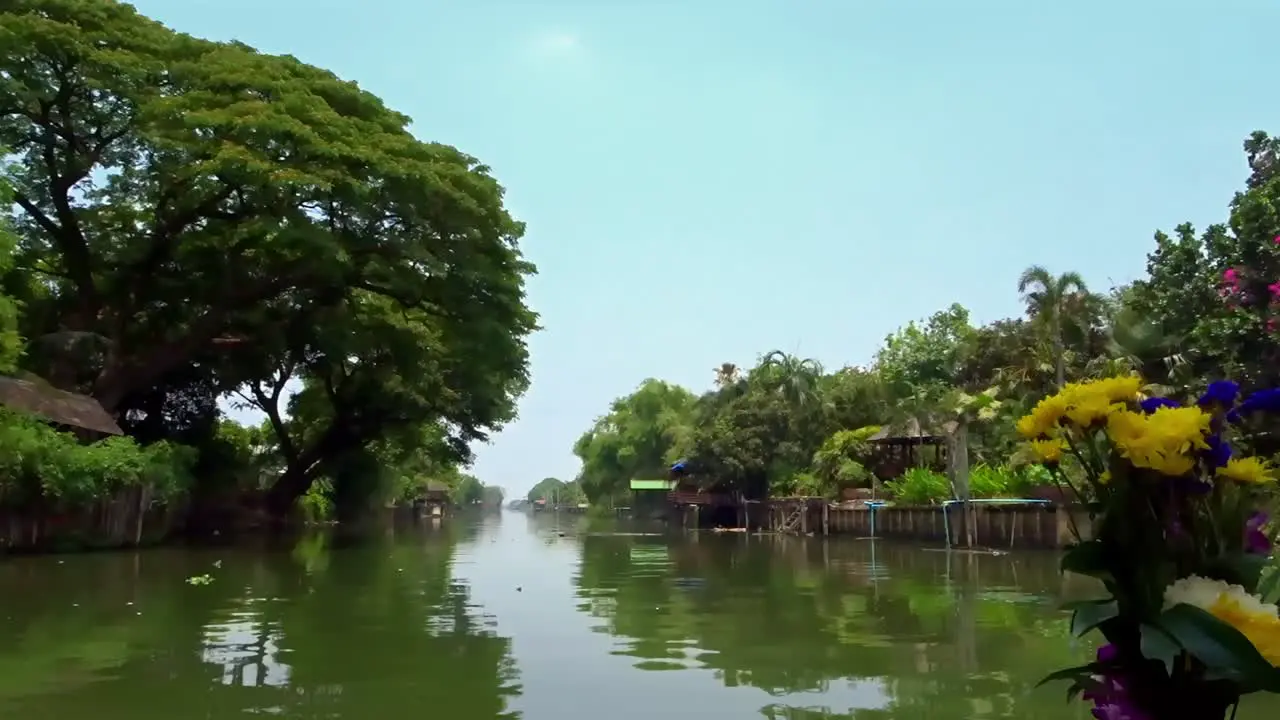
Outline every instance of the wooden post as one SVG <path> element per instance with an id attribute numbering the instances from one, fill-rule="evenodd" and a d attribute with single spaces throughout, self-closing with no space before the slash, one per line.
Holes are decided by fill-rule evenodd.
<path id="1" fill-rule="evenodd" d="M 971 548 L 975 545 L 976 522 L 976 512 L 970 501 L 968 446 L 967 433 L 967 417 L 962 413 L 957 419 L 955 430 L 947 438 L 950 473 L 956 499 L 960 500 L 964 521 L 966 546 Z"/>
<path id="2" fill-rule="evenodd" d="M 830 536 L 830 503 L 824 501 L 822 508 L 822 530 L 823 536 Z"/>

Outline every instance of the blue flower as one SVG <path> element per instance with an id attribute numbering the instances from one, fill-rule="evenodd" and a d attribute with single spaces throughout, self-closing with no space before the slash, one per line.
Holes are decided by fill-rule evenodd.
<path id="1" fill-rule="evenodd" d="M 1148 414 L 1154 413 L 1158 409 L 1163 407 L 1172 408 L 1180 407 L 1179 403 L 1171 399 L 1160 397 L 1153 397 L 1140 401 L 1139 405 L 1142 411 Z"/>
<path id="2" fill-rule="evenodd" d="M 1239 394 L 1239 384 L 1229 380 L 1222 380 L 1211 383 L 1204 394 L 1199 398 L 1198 405 L 1203 406 L 1216 404 L 1223 408 L 1229 408 L 1233 407 Z"/>
<path id="3" fill-rule="evenodd" d="M 1216 469 L 1225 466 L 1232 456 L 1232 449 L 1229 444 L 1223 441 L 1219 435 L 1215 434 L 1207 438 L 1208 449 L 1203 454 L 1210 467 Z"/>
<path id="4" fill-rule="evenodd" d="M 1253 413 L 1273 413 L 1280 412 L 1280 389 L 1272 388 L 1257 391 L 1248 396 L 1240 405 L 1228 414 L 1228 420 L 1233 423 L 1239 421 L 1243 416 Z"/>

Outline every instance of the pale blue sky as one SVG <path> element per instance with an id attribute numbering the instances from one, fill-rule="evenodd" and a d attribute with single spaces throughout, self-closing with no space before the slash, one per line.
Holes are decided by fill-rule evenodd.
<path id="1" fill-rule="evenodd" d="M 488 163 L 508 190 L 509 208 L 530 227 L 523 248 L 541 270 L 528 289 L 545 329 L 531 341 L 533 382 L 516 422 L 479 451 L 475 470 L 482 479 L 521 493 L 544 475 L 572 478 L 578 467 L 570 445 L 610 401 L 652 375 L 704 390 L 719 362 L 750 363 L 775 347 L 838 365 L 867 363 L 886 333 L 957 300 L 981 322 L 1018 313 L 1015 278 L 1030 263 L 1080 271 L 1098 289 L 1140 276 L 1154 229 L 1219 221 L 1246 173 L 1240 143 L 1254 129 L 1280 130 L 1280 100 L 1271 88 L 1280 5 L 1269 0 L 990 0 L 682 0 L 434 1 L 387 0 L 143 0 L 138 9 L 180 30 L 296 56 L 359 83 L 414 119 L 421 138 L 453 144 Z"/>

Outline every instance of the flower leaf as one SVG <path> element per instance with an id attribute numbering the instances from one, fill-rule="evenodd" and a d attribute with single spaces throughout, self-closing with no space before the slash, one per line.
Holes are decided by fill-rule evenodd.
<path id="1" fill-rule="evenodd" d="M 1072 604 L 1073 610 L 1071 621 L 1071 632 L 1074 637 L 1080 637 L 1086 634 L 1104 622 L 1117 616 L 1119 611 L 1117 602 L 1113 599 L 1104 599 L 1078 602 Z"/>
<path id="2" fill-rule="evenodd" d="M 1160 616 L 1157 625 L 1188 652 L 1211 669 L 1225 672 L 1249 689 L 1280 693 L 1280 670 L 1272 666 L 1242 633 L 1200 608 L 1185 603 L 1181 603 L 1168 609 Z"/>
<path id="3" fill-rule="evenodd" d="M 1262 574 L 1267 565 L 1267 558 L 1262 555 L 1243 553 L 1222 558 L 1205 569 L 1205 575 L 1223 580 L 1231 584 L 1240 585 L 1253 593 L 1257 588 Z"/>
<path id="4" fill-rule="evenodd" d="M 1102 542 L 1095 540 L 1091 540 L 1072 545 L 1063 555 L 1060 566 L 1062 571 L 1099 578 L 1109 577 L 1110 573 L 1106 561 L 1106 549 Z"/>
<path id="5" fill-rule="evenodd" d="M 1280 567 L 1271 567 L 1262 577 L 1257 585 L 1256 592 L 1263 602 L 1274 603 L 1280 599 Z"/>
<path id="6" fill-rule="evenodd" d="M 1051 673 L 1047 675 L 1038 682 L 1035 687 L 1039 687 L 1058 680 L 1069 679 L 1079 683 L 1103 671 L 1104 666 L 1096 662 L 1083 665 L 1062 669 Z"/>
<path id="7" fill-rule="evenodd" d="M 1175 660 L 1183 653 L 1183 648 L 1176 640 L 1163 630 L 1151 624 L 1143 624 L 1140 629 L 1140 649 L 1143 656 L 1148 659 L 1161 661 L 1165 666 L 1167 674 L 1172 675 Z"/>

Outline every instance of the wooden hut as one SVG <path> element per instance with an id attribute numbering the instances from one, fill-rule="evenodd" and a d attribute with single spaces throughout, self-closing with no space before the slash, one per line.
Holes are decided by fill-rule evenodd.
<path id="1" fill-rule="evenodd" d="M 913 417 L 905 421 L 884 426 L 880 431 L 868 438 L 867 442 L 878 449 L 872 472 L 882 479 L 894 479 L 913 467 L 922 466 L 941 471 L 946 469 L 946 440 L 949 434 L 955 431 L 957 424 L 953 421 L 944 422 L 937 429 L 922 429 L 920 422 Z"/>
<path id="2" fill-rule="evenodd" d="M 122 431 L 114 418 L 93 397 L 57 389 L 41 381 L 11 377 L 0 377 L 0 405 L 19 412 L 36 416 L 52 423 L 89 434 L 85 439 L 94 439 L 107 435 L 123 435 Z"/>
<path id="3" fill-rule="evenodd" d="M 420 495 L 419 501 L 423 514 L 434 517 L 441 517 L 444 513 L 444 508 L 448 506 L 450 500 L 449 495 L 450 488 L 446 483 L 436 480 L 430 480 Z"/>
<path id="4" fill-rule="evenodd" d="M 634 516 L 648 519 L 665 516 L 670 510 L 670 497 L 676 486 L 675 481 L 663 479 L 631 479 L 630 484 L 631 499 L 630 504 Z"/>

